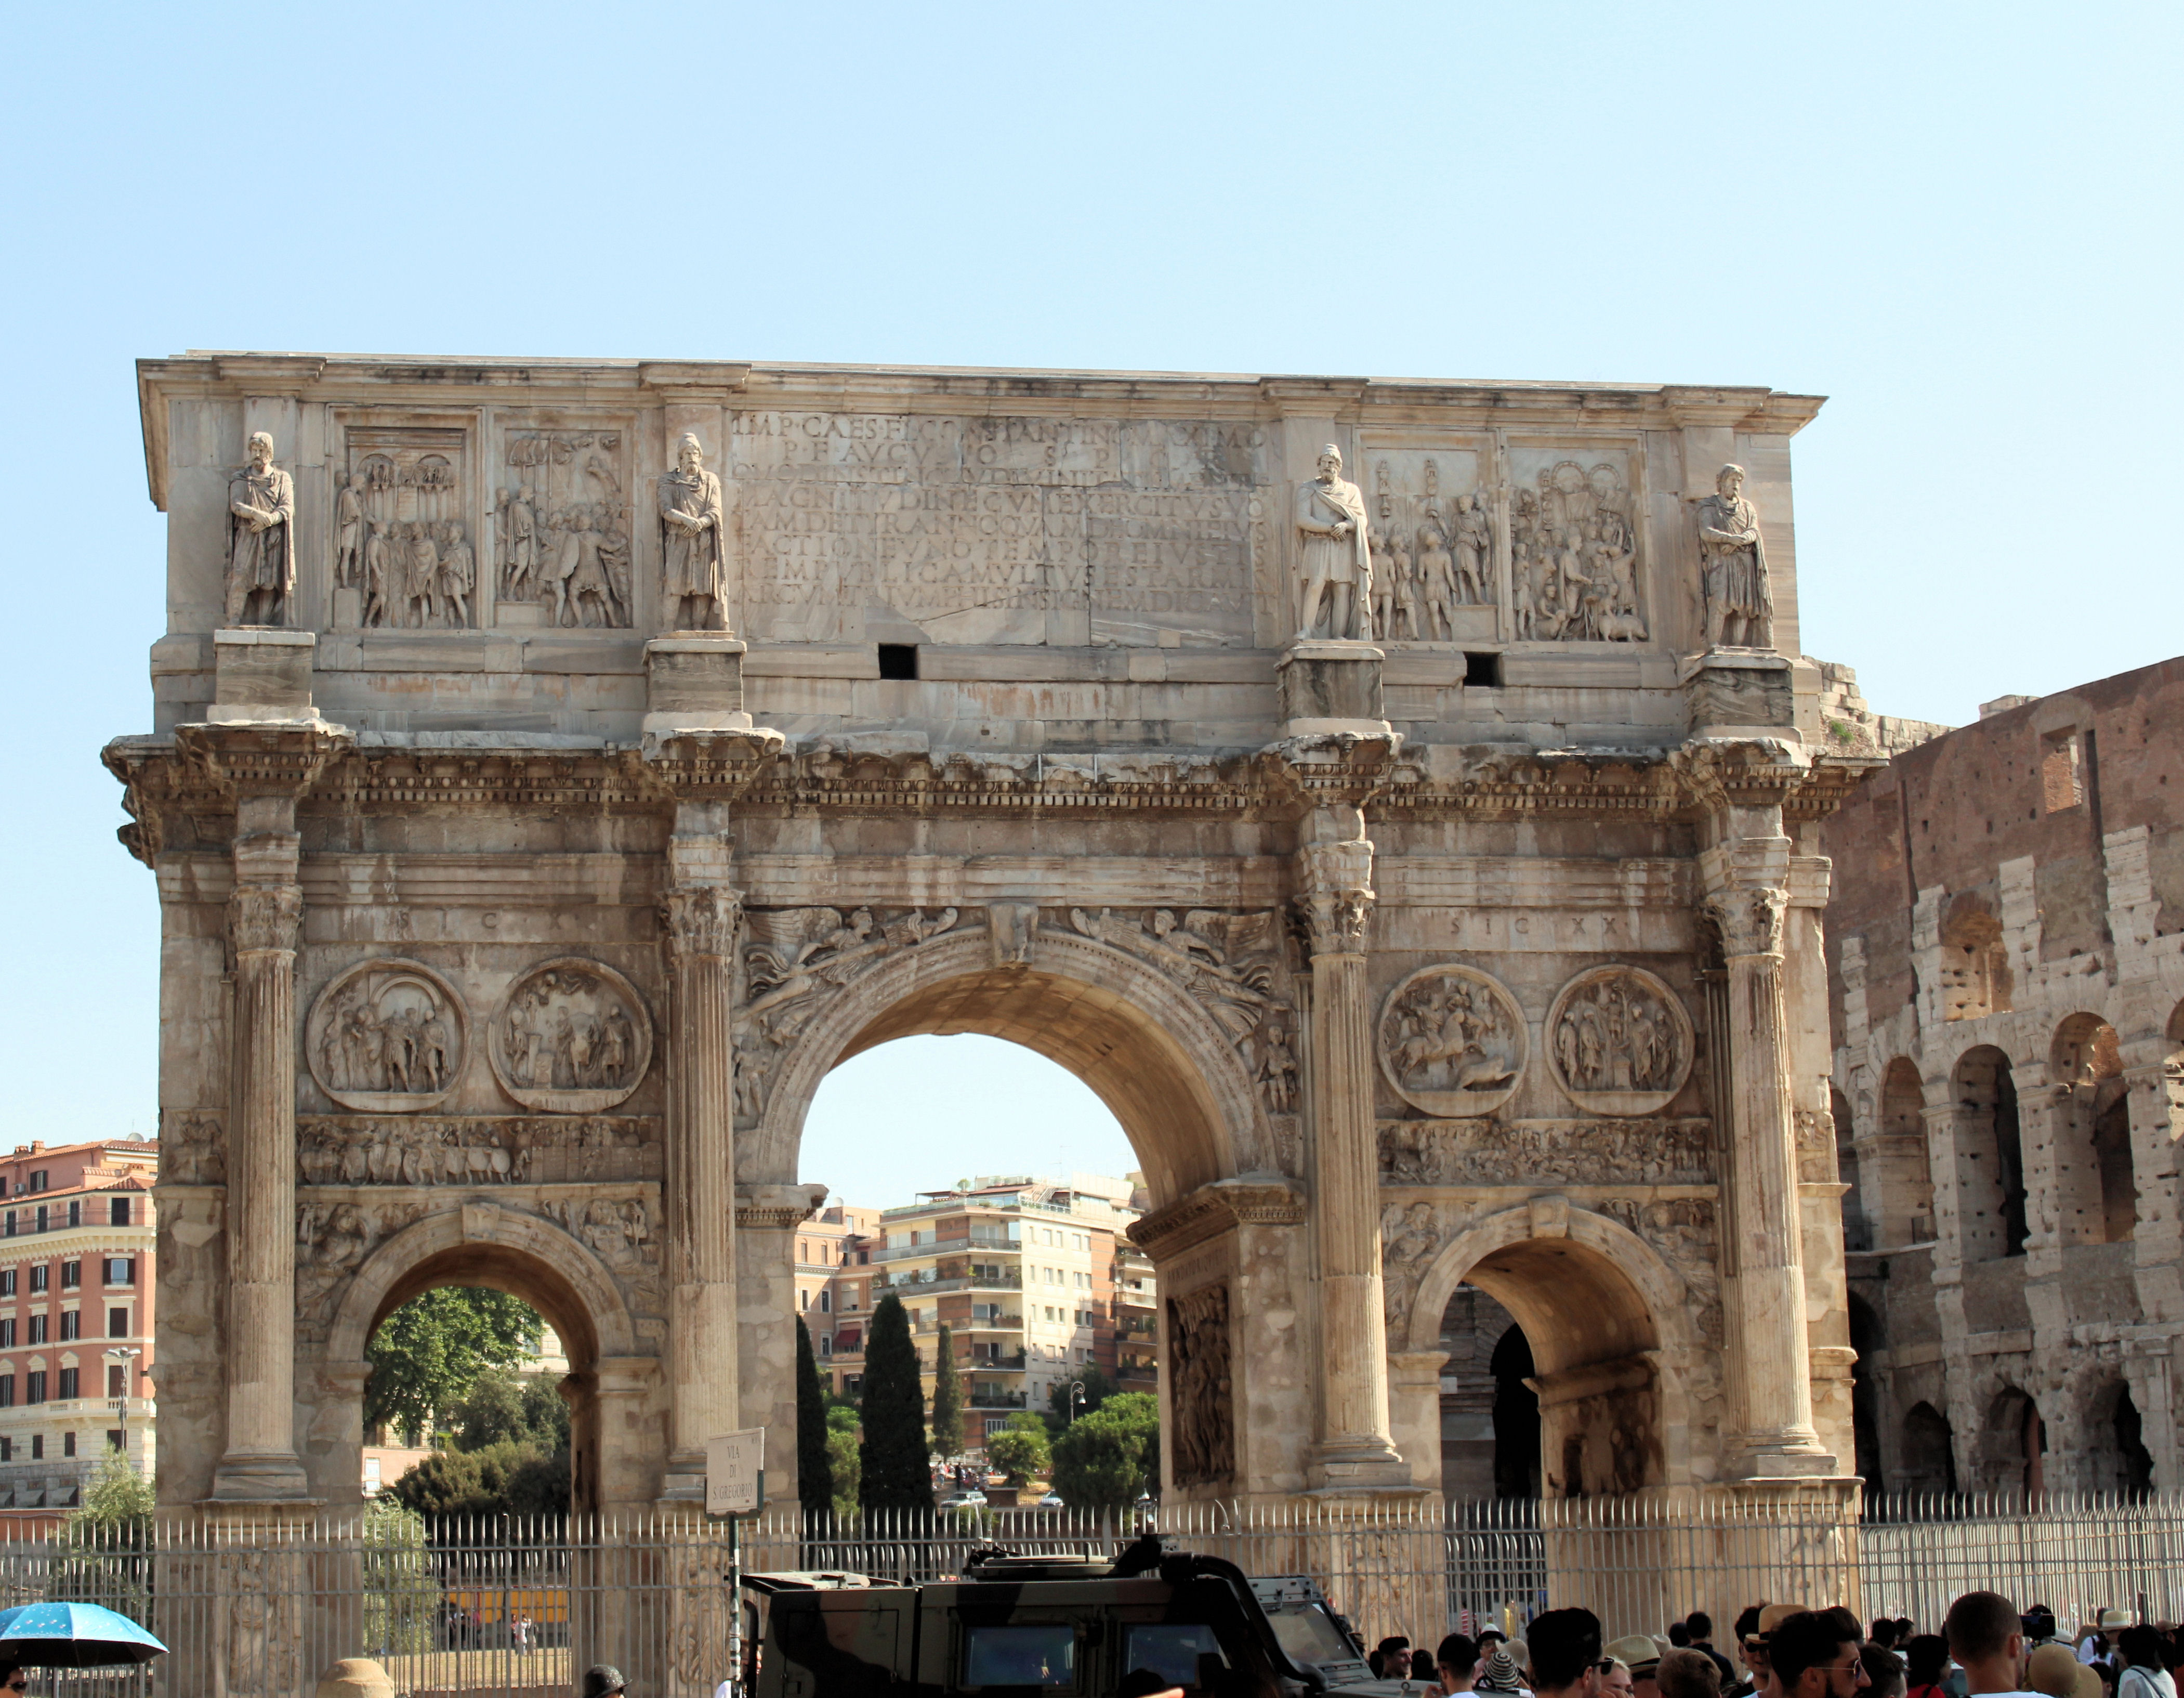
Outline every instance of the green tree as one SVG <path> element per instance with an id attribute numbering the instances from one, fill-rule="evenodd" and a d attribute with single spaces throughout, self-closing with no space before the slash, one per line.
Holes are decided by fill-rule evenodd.
<path id="1" fill-rule="evenodd" d="M 68 1516 L 58 1542 L 51 1595 L 57 1599 L 98 1603 L 143 1623 L 150 1620 L 150 1571 L 155 1494 L 151 1481 L 136 1472 L 121 1451 L 109 1451 L 82 1491 L 81 1505 Z"/>
<path id="2" fill-rule="evenodd" d="M 1156 1398 L 1146 1394 L 1117 1394 L 1104 1399 L 1101 1407 L 1089 1415 L 1079 1415 L 1053 1444 L 1053 1484 L 1072 1509 L 1120 1509 L 1128 1506 L 1158 1478 L 1158 1412 Z"/>
<path id="3" fill-rule="evenodd" d="M 1072 1385 L 1081 1384 L 1084 1387 L 1084 1399 L 1075 1406 L 1073 1419 L 1079 1419 L 1099 1410 L 1107 1399 L 1118 1394 L 1118 1385 L 1095 1363 L 1085 1363 L 1072 1370 L 1070 1377 L 1050 1388 L 1049 1397 L 1053 1417 L 1048 1423 L 1050 1432 L 1057 1432 L 1072 1419 Z"/>
<path id="4" fill-rule="evenodd" d="M 830 1426 L 826 1440 L 831 1496 L 828 1506 L 837 1516 L 847 1518 L 858 1510 L 861 1465 L 861 1447 L 853 1423 L 846 1428 Z"/>
<path id="5" fill-rule="evenodd" d="M 566 1515 L 571 1493 L 571 1461 L 566 1449 L 549 1453 L 532 1443 L 503 1440 L 477 1450 L 437 1452 L 421 1460 L 389 1489 L 396 1502 L 435 1523 L 443 1542 L 450 1522 L 459 1518 L 488 1521 L 507 1516 L 547 1518 Z"/>
<path id="6" fill-rule="evenodd" d="M 925 1437 L 925 1410 L 919 1362 L 912 1339 L 908 1315 L 898 1297 L 889 1293 L 876 1305 L 868 1334 L 860 1422 L 862 1439 L 859 1497 L 864 1510 L 929 1511 L 933 1504 Z"/>
<path id="7" fill-rule="evenodd" d="M 1044 1421 L 1028 1410 L 1011 1415 L 1006 1427 L 986 1437 L 985 1451 L 989 1466 L 1003 1472 L 1009 1484 L 1021 1489 L 1034 1477 L 1047 1477 L 1052 1466 L 1051 1448 Z"/>
<path id="8" fill-rule="evenodd" d="M 800 1315 L 797 1321 L 797 1410 L 796 1450 L 800 1503 L 807 1514 L 822 1513 L 832 1507 L 835 1494 L 828 1455 L 827 1395 L 825 1382 L 820 1378 L 807 1326 Z"/>
<path id="9" fill-rule="evenodd" d="M 423 1517 L 388 1494 L 371 1499 L 365 1510 L 361 1553 L 365 1643 L 374 1656 L 426 1651 L 433 1649 L 442 1596 L 427 1548 L 426 1528 Z"/>
<path id="10" fill-rule="evenodd" d="M 546 1451 L 567 1449 L 570 1440 L 570 1411 L 554 1382 L 546 1375 L 518 1376 L 504 1369 L 491 1369 L 480 1375 L 469 1391 L 452 1409 L 458 1445 L 464 1450 L 477 1450 L 503 1441 L 526 1443 Z"/>
<path id="11" fill-rule="evenodd" d="M 966 1448 L 961 1377 L 956 1366 L 951 1328 L 944 1322 L 939 1327 L 936 1341 L 936 1384 L 931 1408 L 931 1450 L 943 1459 L 958 1456 Z"/>
<path id="12" fill-rule="evenodd" d="M 486 1369 L 515 1367 L 532 1356 L 544 1327 L 538 1313 L 519 1299 L 500 1292 L 473 1287 L 443 1287 L 426 1292 L 396 1310 L 376 1330 L 365 1351 L 371 1370 L 365 1397 L 365 1427 L 391 1425 L 412 1439 L 435 1430 L 438 1418 L 469 1394 Z"/>

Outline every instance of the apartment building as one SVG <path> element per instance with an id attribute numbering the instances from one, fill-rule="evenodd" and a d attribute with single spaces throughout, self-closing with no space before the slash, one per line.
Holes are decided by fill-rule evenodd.
<path id="1" fill-rule="evenodd" d="M 82 1486 L 109 1450 L 124 1449 L 144 1472 L 153 1468 L 157 1408 L 152 1393 L 156 1226 L 151 1193 L 159 1174 L 159 1145 L 153 1141 L 122 1138 L 55 1146 L 32 1141 L 0 1162 L 0 1518 L 37 1522 L 78 1504 Z"/>
<path id="2" fill-rule="evenodd" d="M 797 1229 L 794 1274 L 796 1304 L 810 1333 L 822 1377 L 832 1386 L 838 1382 L 833 1364 L 839 1332 L 836 1314 L 844 1303 L 854 1304 L 846 1312 L 855 1317 L 860 1311 L 854 1304 L 861 1284 L 850 1272 L 878 1239 L 881 1210 L 832 1203 Z M 849 1329 L 854 1341 L 859 1330 L 853 1321 Z"/>
<path id="3" fill-rule="evenodd" d="M 800 1304 L 827 1304 L 833 1334 L 821 1360 L 838 1394 L 853 1397 L 861 1388 L 865 1332 L 872 1307 L 889 1293 L 905 1302 L 932 1395 L 938 1327 L 949 1326 L 965 1394 L 967 1435 L 975 1445 L 1019 1409 L 1045 1410 L 1054 1386 L 1090 1363 L 1130 1389 L 1152 1391 L 1156 1382 L 1156 1310 L 1151 1265 L 1124 1233 L 1145 1204 L 1142 1179 L 1076 1174 L 1063 1179 L 1018 1176 L 985 1176 L 952 1189 L 922 1193 L 914 1204 L 883 1210 L 865 1231 L 844 1237 L 828 1289 L 805 1301 L 800 1250 Z M 824 1329 L 813 1324 L 815 1349 Z"/>

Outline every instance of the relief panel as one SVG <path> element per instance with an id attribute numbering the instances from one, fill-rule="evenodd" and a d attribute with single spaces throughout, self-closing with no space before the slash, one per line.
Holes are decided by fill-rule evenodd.
<path id="1" fill-rule="evenodd" d="M 1379 1024 L 1377 1047 L 1383 1073 L 1401 1098 L 1431 1117 L 1453 1119 L 1484 1116 L 1509 1100 L 1529 1057 L 1529 1035 L 1522 1010 L 1512 995 L 1490 975 L 1472 968 L 1450 964 L 1422 968 L 1402 980 L 1386 999 Z"/>
<path id="2" fill-rule="evenodd" d="M 1490 442 L 1467 445 L 1368 448 L 1364 461 L 1373 573 L 1372 628 L 1378 641 L 1451 644 L 1496 638 L 1499 600 Z"/>
<path id="3" fill-rule="evenodd" d="M 1655 1113 L 1670 1103 L 1688 1080 L 1694 1056 L 1693 1026 L 1679 997 L 1663 980 L 1639 968 L 1618 964 L 1592 968 L 1572 979 L 1556 997 L 1545 1025 L 1550 1068 L 1558 1086 L 1579 1108 L 1605 1115 L 1643 1115 Z"/>
<path id="4" fill-rule="evenodd" d="M 1513 610 L 1518 641 L 1646 641 L 1650 623 L 1644 588 L 1645 545 L 1638 476 L 1640 455 L 1633 447 L 1590 444 L 1578 447 L 1513 445 L 1508 450 Z"/>
<path id="5" fill-rule="evenodd" d="M 528 1109 L 551 1114 L 597 1114 L 618 1105 L 635 1092 L 650 1065 L 652 1026 L 641 997 L 629 981 L 602 963 L 567 956 L 540 964 L 515 980 L 492 1021 L 488 1056 L 505 1094 Z"/>
<path id="6" fill-rule="evenodd" d="M 466 1008 L 452 986 L 431 969 L 411 960 L 372 958 L 352 967 L 332 980 L 317 998 L 305 1025 L 305 1056 L 312 1076 L 326 1096 L 344 1107 L 365 1112 L 418 1112 L 439 1107 L 454 1091 L 467 1051 L 469 1019 Z"/>
<path id="7" fill-rule="evenodd" d="M 514 427 L 503 438 L 504 480 L 494 491 L 494 571 L 498 624 L 628 628 L 633 623 L 632 593 L 633 517 L 628 431 L 619 428 L 579 430 Z"/>
<path id="8" fill-rule="evenodd" d="M 345 427 L 334 502 L 332 623 L 336 628 L 469 628 L 478 623 L 476 548 L 469 527 L 474 505 L 470 428 L 465 425 L 393 427 L 351 423 Z"/>

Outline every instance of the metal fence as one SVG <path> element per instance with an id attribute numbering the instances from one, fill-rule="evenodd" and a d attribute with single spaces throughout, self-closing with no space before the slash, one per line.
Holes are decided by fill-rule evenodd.
<path id="1" fill-rule="evenodd" d="M 1760 1498 L 1695 1489 L 1610 1500 L 1459 1505 L 1293 1500 L 1168 1505 L 1100 1516 L 1034 1508 L 805 1519 L 793 1509 L 772 1511 L 741 1530 L 741 1558 L 747 1569 L 836 1571 L 911 1580 L 956 1574 L 979 1545 L 1106 1558 L 1142 1532 L 1232 1561 L 1251 1574 L 1312 1574 L 1369 1641 L 1397 1631 L 1428 1643 L 1451 1626 L 1520 1628 L 1538 1608 L 1582 1603 L 1601 1615 L 1608 1634 L 1658 1631 L 1696 1607 L 1724 1622 L 1758 1601 L 1847 1602 L 1863 1616 L 1903 1615 L 1931 1628 L 1959 1592 L 1986 1587 L 2082 1621 L 2105 1606 L 2165 1622 L 2184 1617 L 2184 1498 L 1875 1500 L 1852 1519 L 1826 1494 Z M 0 1605 L 53 1598 L 99 1601 L 147 1623 L 172 1651 L 142 1672 L 42 1677 L 36 1690 L 71 1698 L 297 1698 L 337 1658 L 374 1656 L 407 1698 L 558 1698 L 594 1660 L 621 1666 L 637 1698 L 708 1698 L 728 1669 L 727 1529 L 687 1516 L 432 1524 L 383 1508 L 292 1526 L 214 1524 L 182 1516 L 125 1528 L 66 1527 L 51 1536 L 0 1543 Z"/>

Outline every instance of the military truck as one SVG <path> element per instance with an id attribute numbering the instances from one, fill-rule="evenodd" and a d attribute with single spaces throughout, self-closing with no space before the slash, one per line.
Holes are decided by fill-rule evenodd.
<path id="1" fill-rule="evenodd" d="M 1338 1691 L 1346 1698 L 1424 1692 L 1420 1684 L 1373 1678 L 1357 1636 L 1309 1578 L 1249 1578 L 1234 1565 L 1212 1556 L 1164 1550 L 1148 1535 L 1112 1562 L 980 1551 L 967 1561 L 961 1577 L 914 1584 L 845 1573 L 746 1574 L 746 1690 L 756 1698 L 941 1698 L 942 1694 L 1072 1695 L 1072 1698 L 1107 1698 L 1135 1671 L 1150 1669 L 1197 1698 L 1289 1698 Z"/>

